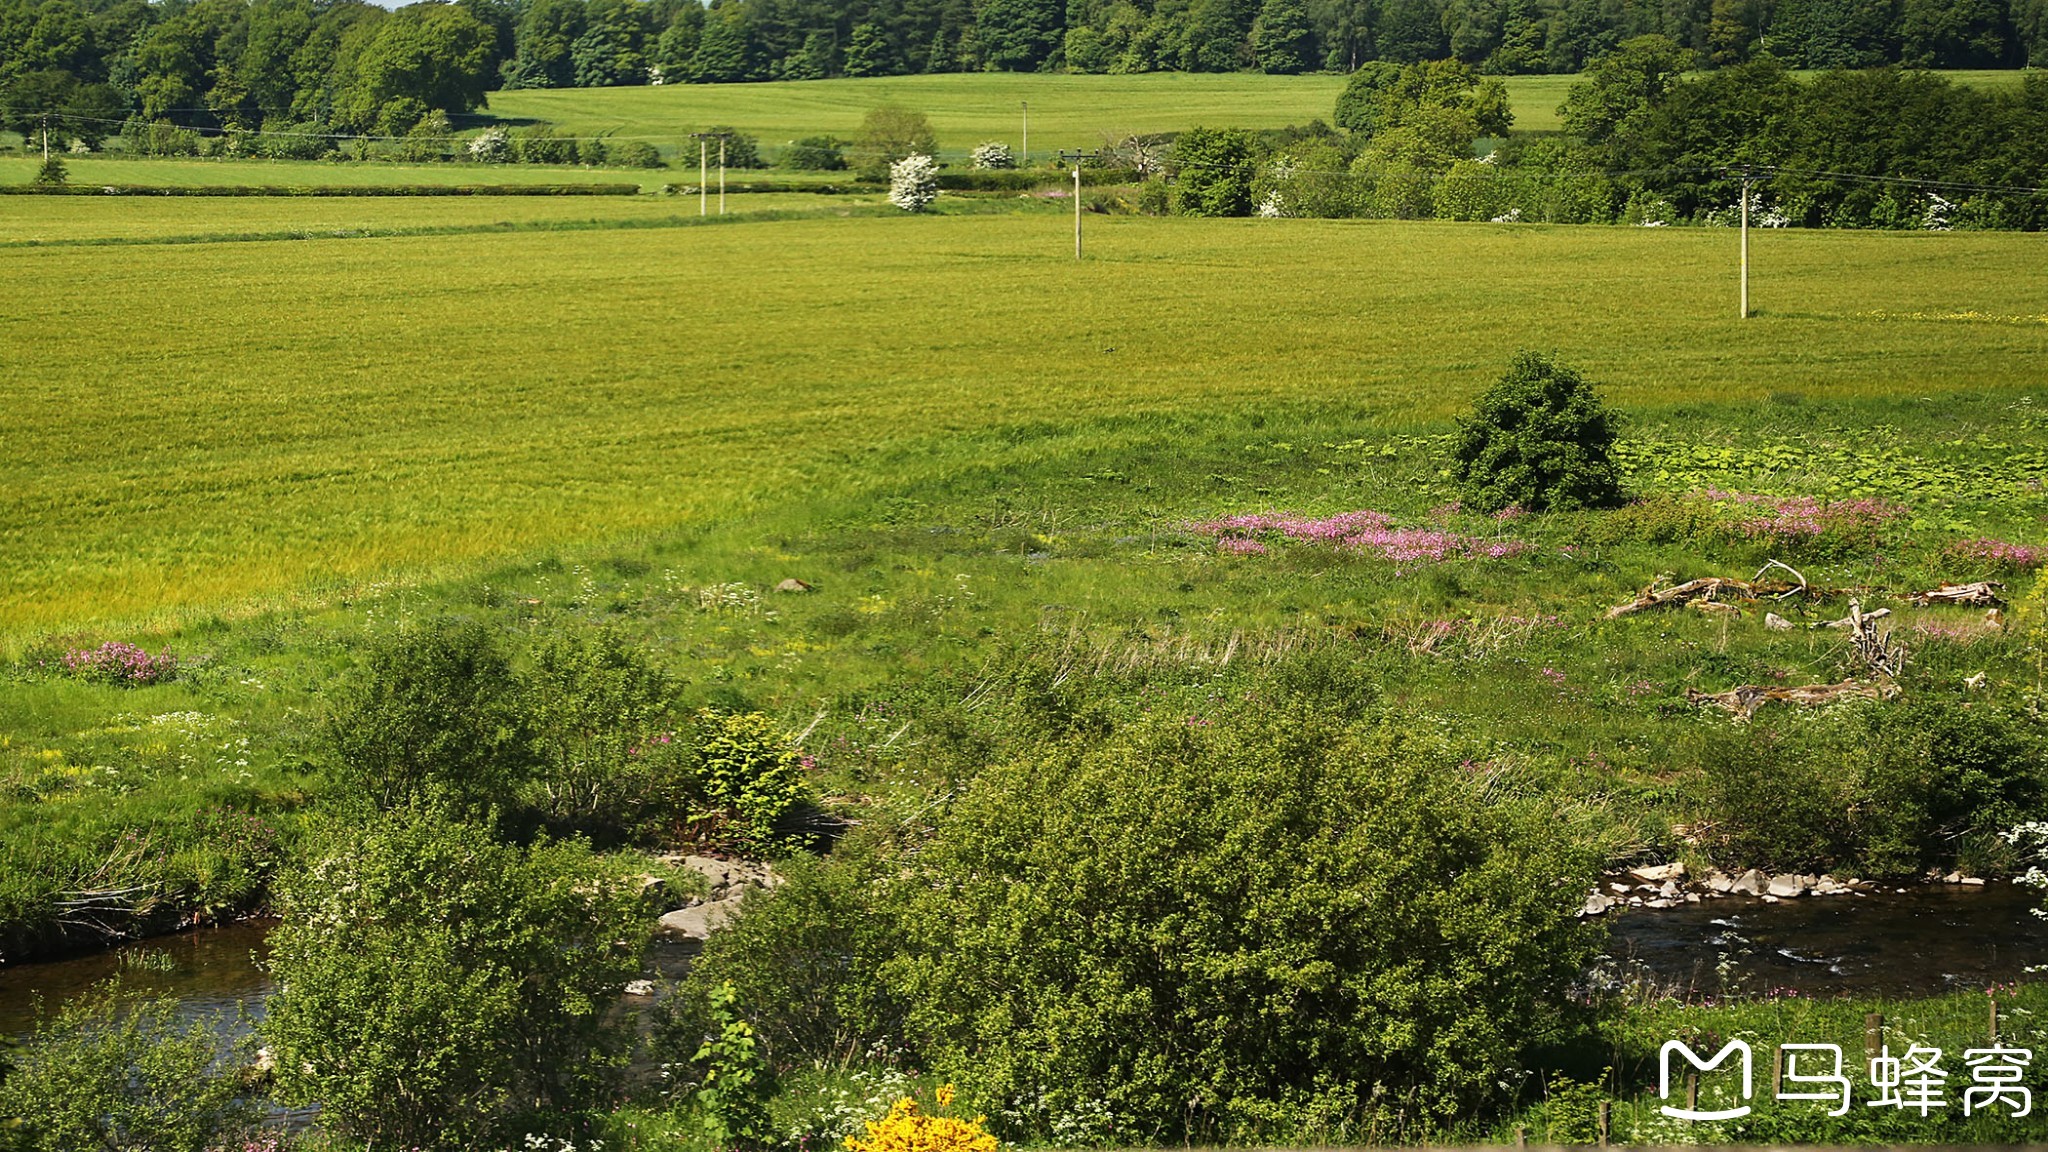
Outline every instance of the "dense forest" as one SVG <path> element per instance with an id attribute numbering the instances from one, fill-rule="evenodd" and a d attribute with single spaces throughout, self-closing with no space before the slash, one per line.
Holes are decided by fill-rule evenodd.
<path id="1" fill-rule="evenodd" d="M 435 110 L 458 114 L 479 107 L 489 89 L 826 78 L 985 70 L 1348 72 L 1366 63 L 1454 59 L 1489 74 L 1574 72 L 1631 37 L 1658 34 L 1679 44 L 1695 67 L 1721 67 L 1767 55 L 1795 67 L 1855 68 L 1894 62 L 1911 67 L 1976 68 L 2048 64 L 2048 0 L 1069 0 L 720 0 L 707 7 L 690 0 L 474 0 L 416 4 L 394 12 L 352 0 L 0 0 L 0 107 L 11 129 L 32 129 L 43 113 L 62 112 L 89 145 L 131 117 L 192 125 L 396 134 L 406 132 Z"/>

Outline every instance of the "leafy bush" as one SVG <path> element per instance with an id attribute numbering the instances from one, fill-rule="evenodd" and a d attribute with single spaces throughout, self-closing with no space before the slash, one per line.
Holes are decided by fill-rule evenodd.
<path id="1" fill-rule="evenodd" d="M 1716 863 L 1731 869 L 1758 868 L 1770 871 L 1825 870 L 1855 854 L 1859 837 L 1853 813 L 1862 775 L 1853 737 L 1825 724 L 1791 724 L 1778 728 L 1761 726 L 1717 732 L 1702 749 L 1699 821 L 1706 846 Z"/>
<path id="2" fill-rule="evenodd" d="M 765 167 L 760 157 L 758 138 L 729 126 L 714 126 L 705 130 L 709 133 L 724 135 L 724 166 L 730 169 L 757 169 Z M 720 143 L 715 140 L 709 142 L 709 160 L 714 165 L 718 164 L 720 157 Z"/>
<path id="3" fill-rule="evenodd" d="M 1182 214 L 1198 216 L 1246 216 L 1252 211 L 1252 190 L 1257 167 L 1254 161 L 1256 141 L 1252 134 L 1244 130 L 1193 128 L 1180 134 L 1174 143 L 1168 162 L 1177 179 L 1176 207 Z"/>
<path id="4" fill-rule="evenodd" d="M 575 1113 L 602 1100 L 612 1087 L 632 1025 L 611 1011 L 624 982 L 638 974 L 650 923 L 635 879 L 573 841 L 524 849 L 497 842 L 485 831 L 429 809 L 410 809 L 337 833 L 307 869 L 282 884 L 283 921 L 271 938 L 271 966 L 279 983 L 263 1031 L 278 1053 L 278 1088 L 289 1101 L 321 1104 L 323 1123 L 347 1138 L 383 1147 L 456 1149 L 530 1132 L 573 1134 Z"/>
<path id="5" fill-rule="evenodd" d="M 608 163 L 618 167 L 653 169 L 661 168 L 665 166 L 657 148 L 649 142 L 636 140 L 613 142 L 609 149 Z"/>
<path id="6" fill-rule="evenodd" d="M 755 1149 L 767 1146 L 772 1138 L 766 1103 L 770 1087 L 768 1072 L 758 1052 L 752 1028 L 734 1009 L 735 993 L 730 983 L 712 989 L 709 1000 L 713 1029 L 693 1055 L 691 1062 L 701 1070 L 694 1096 L 711 1147 L 718 1149 Z"/>
<path id="7" fill-rule="evenodd" d="M 882 979 L 882 967 L 902 943 L 894 928 L 889 881 L 897 866 L 857 838 L 842 841 L 825 861 L 798 856 L 777 865 L 781 883 L 769 892 L 750 896 L 740 913 L 707 942 L 664 1029 L 671 1060 L 687 1058 L 697 1038 L 718 1027 L 708 1011 L 710 992 L 723 985 L 735 988 L 767 1058 L 779 1067 L 864 1049 L 900 1036 L 903 1007 Z"/>
<path id="8" fill-rule="evenodd" d="M 1467 507 L 1490 512 L 1517 506 L 1532 511 L 1611 507 L 1622 502 L 1619 473 L 1611 454 L 1620 422 L 1576 371 L 1526 349 L 1516 355 L 1505 375 L 1477 401 L 1473 413 L 1461 423 L 1453 448 L 1453 469 Z"/>
<path id="9" fill-rule="evenodd" d="M 118 984 L 109 983 L 67 1005 L 54 1016 L 40 1021 L 0 1080 L 0 1146 L 27 1152 L 77 1152 L 81 1149 L 148 1149 L 154 1152 L 204 1152 L 253 1135 L 261 1111 L 235 1077 L 254 1056 L 249 1039 L 232 1040 L 211 1021 L 178 1022 L 175 999 L 123 1000 Z M 19 1126 L 9 1136 L 10 1120 Z"/>
<path id="10" fill-rule="evenodd" d="M 854 145 L 854 165 L 862 179 L 879 181 L 888 178 L 891 165 L 911 155 L 934 155 L 937 150 L 935 134 L 925 113 L 894 106 L 882 106 L 867 111 Z"/>
<path id="11" fill-rule="evenodd" d="M 549 124 L 536 124 L 526 130 L 517 140 L 518 157 L 521 162 L 535 164 L 567 165 L 577 162 L 577 147 L 574 138 L 558 135 Z"/>
<path id="12" fill-rule="evenodd" d="M 151 121 L 131 120 L 124 126 L 122 135 L 130 151 L 146 156 L 160 157 L 175 156 L 197 156 L 200 149 L 200 139 L 198 133 L 163 120 Z"/>
<path id="13" fill-rule="evenodd" d="M 780 167 L 801 171 L 834 171 L 847 169 L 848 164 L 843 154 L 844 142 L 828 135 L 807 137 L 791 142 L 783 151 L 780 158 Z"/>
<path id="14" fill-rule="evenodd" d="M 1200 723 L 1162 718 L 1048 758 L 996 766 L 977 779 L 910 864 L 900 925 L 908 952 L 891 970 L 911 1005 L 909 1031 L 937 1072 L 956 1078 L 1019 1134 L 1067 1128 L 1063 1138 L 1091 1141 L 1251 1141 L 1279 1134 L 1353 1140 L 1421 1130 L 1500 1099 L 1503 1075 L 1567 1028 L 1567 995 L 1599 937 L 1569 919 L 1593 874 L 1593 856 L 1558 831 L 1554 812 L 1494 798 L 1416 741 L 1393 731 L 1334 724 L 1311 709 L 1272 710 Z M 1098 1117 L 1078 1133 L 1071 1117 Z"/>
<path id="15" fill-rule="evenodd" d="M 897 207 L 912 213 L 923 212 L 936 198 L 938 193 L 937 166 L 930 156 L 915 154 L 890 165 L 890 182 L 889 201 Z"/>
<path id="16" fill-rule="evenodd" d="M 68 169 L 60 157 L 54 155 L 41 163 L 32 179 L 32 183 L 43 186 L 60 186 L 68 183 L 69 176 Z"/>
<path id="17" fill-rule="evenodd" d="M 369 654 L 359 675 L 340 689 L 323 727 L 336 772 L 344 786 L 380 809 L 393 809 L 421 800 L 439 801 L 468 816 L 480 816 L 512 797 L 531 772 L 530 738 L 507 657 L 483 626 L 441 621 L 379 643 Z"/>
<path id="18" fill-rule="evenodd" d="M 697 778 L 706 803 L 721 817 L 727 830 L 740 845 L 758 850 L 773 843 L 777 822 L 813 795 L 806 762 L 770 719 L 761 713 L 733 713 L 707 709 L 699 714 Z"/>
<path id="19" fill-rule="evenodd" d="M 256 146 L 262 156 L 273 159 L 311 160 L 322 158 L 333 150 L 333 140 L 327 136 L 325 127 L 317 122 L 290 122 L 275 120 L 265 122 Z"/>
<path id="20" fill-rule="evenodd" d="M 677 738 L 672 700 L 676 685 L 640 653 L 626 646 L 616 633 L 606 631 L 587 636 L 566 632 L 551 634 L 535 647 L 532 666 L 520 679 L 520 712 L 530 734 L 534 770 L 524 796 L 531 811 L 556 832 L 581 831 L 602 838 L 616 838 L 647 826 L 682 819 L 688 806 L 690 777 L 677 763 L 686 745 Z"/>

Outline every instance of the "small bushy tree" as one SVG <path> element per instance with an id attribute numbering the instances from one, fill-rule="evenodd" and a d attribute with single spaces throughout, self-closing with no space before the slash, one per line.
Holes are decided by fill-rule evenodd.
<path id="1" fill-rule="evenodd" d="M 891 165 L 889 199 L 892 204 L 906 211 L 915 213 L 925 211 L 935 200 L 938 193 L 936 164 L 930 156 L 920 154 L 908 157 Z"/>
<path id="2" fill-rule="evenodd" d="M 1246 216 L 1252 211 L 1256 145 L 1253 135 L 1245 130 L 1193 128 L 1176 137 L 1168 163 L 1177 178 L 1176 204 L 1180 213 L 1197 216 Z"/>
<path id="3" fill-rule="evenodd" d="M 209 1020 L 178 1022 L 175 999 L 124 1000 L 118 985 L 110 982 L 41 1021 L 0 1078 L 0 1147 L 23 1152 L 77 1152 L 81 1149 L 105 1149 L 111 1152 L 203 1152 L 234 1143 L 253 1133 L 261 1111 L 235 1077 L 254 1057 L 249 1038 L 232 1039 Z"/>
<path id="4" fill-rule="evenodd" d="M 1453 450 L 1453 469 L 1467 506 L 1487 512 L 1516 506 L 1531 511 L 1610 507 L 1622 502 L 1619 472 L 1611 455 L 1620 421 L 1576 371 L 1526 349 L 1518 353 L 1501 379 L 1479 398 L 1471 415 L 1461 422 Z"/>
<path id="5" fill-rule="evenodd" d="M 793 141 L 785 147 L 779 159 L 780 166 L 787 169 L 803 171 L 833 171 L 847 169 L 847 163 L 843 153 L 844 142 L 828 135 L 807 137 Z"/>
<path id="6" fill-rule="evenodd" d="M 526 848 L 500 843 L 483 829 L 451 820 L 446 812 L 416 807 L 335 833 L 306 869 L 282 885 L 283 922 L 272 935 L 271 968 L 280 984 L 263 1030 L 278 1054 L 278 1089 L 290 1101 L 321 1104 L 323 1123 L 345 1137 L 381 1148 L 466 1149 L 527 1132 L 572 1133 L 574 1116 L 609 1092 L 631 1025 L 610 1012 L 624 983 L 638 973 L 651 922 L 636 879 L 572 841 Z"/>
<path id="7" fill-rule="evenodd" d="M 975 170 L 1010 170 L 1016 167 L 1015 160 L 1007 144 L 997 141 L 989 141 L 976 146 L 970 154 L 970 163 Z"/>
<path id="8" fill-rule="evenodd" d="M 912 155 L 933 156 L 937 150 L 935 134 L 928 118 L 924 113 L 897 106 L 882 106 L 868 110 L 855 141 L 854 160 L 856 169 L 863 179 L 880 181 L 888 176 L 891 165 Z"/>
<path id="9" fill-rule="evenodd" d="M 899 924 L 909 944 L 892 969 L 910 1007 L 910 1034 L 938 1073 L 956 1078 L 1023 1136 L 1063 1127 L 1069 1141 L 1256 1141 L 1311 1129 L 1348 1134 L 1421 1130 L 1498 1099 L 1511 1069 L 1526 1067 L 1531 1048 L 1565 1035 L 1570 994 L 1601 937 L 1570 919 L 1594 873 L 1594 858 L 1545 807 L 1492 796 L 1422 740 L 1337 720 L 1309 706 L 1188 723 L 1178 715 L 1036 759 L 991 768 L 975 780 L 910 866 Z"/>
<path id="10" fill-rule="evenodd" d="M 531 771 L 530 739 L 510 663 L 493 636 L 481 625 L 441 621 L 383 641 L 371 650 L 360 673 L 340 689 L 325 723 L 326 742 L 343 788 L 382 810 L 426 800 L 442 803 L 465 815 L 479 816 L 508 802 Z"/>

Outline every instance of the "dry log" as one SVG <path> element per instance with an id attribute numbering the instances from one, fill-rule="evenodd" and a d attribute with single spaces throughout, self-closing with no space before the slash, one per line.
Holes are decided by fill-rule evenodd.
<path id="1" fill-rule="evenodd" d="M 1859 615 L 1861 621 L 1867 622 L 1885 618 L 1891 614 L 1891 609 L 1882 608 L 1866 613 L 1859 613 L 1857 602 L 1851 601 L 1852 614 L 1839 620 L 1815 622 L 1808 626 L 1814 629 L 1847 629 L 1853 631 L 1857 630 Z"/>
<path id="2" fill-rule="evenodd" d="M 1850 679 L 1837 684 L 1788 687 L 1769 687 L 1757 685 L 1743 685 L 1725 692 L 1708 693 L 1687 689 L 1687 700 L 1695 705 L 1719 707 L 1744 720 L 1749 719 L 1757 709 L 1767 703 L 1778 702 L 1812 706 L 1847 698 L 1887 699 L 1897 695 L 1897 685 L 1884 682 L 1866 682 Z"/>
<path id="3" fill-rule="evenodd" d="M 1753 599 L 1752 586 L 1745 582 L 1719 577 L 1704 577 L 1663 589 L 1650 585 L 1636 600 L 1609 608 L 1604 618 L 1613 619 L 1644 610 L 1698 602 L 1718 602 L 1727 599 Z"/>
<path id="4" fill-rule="evenodd" d="M 2002 598 L 1997 594 L 2006 587 L 2002 582 L 1986 580 L 1963 584 L 1951 584 L 1945 583 L 1938 588 L 1909 596 L 1910 601 L 1914 606 L 1924 607 L 1934 605 L 1957 605 L 1983 607 L 1994 607 L 2003 604 Z"/>

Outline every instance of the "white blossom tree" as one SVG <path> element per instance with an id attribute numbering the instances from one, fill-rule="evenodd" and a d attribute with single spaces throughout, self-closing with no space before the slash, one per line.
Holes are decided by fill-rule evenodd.
<path id="1" fill-rule="evenodd" d="M 908 212 L 921 212 L 927 209 L 937 197 L 937 164 L 930 155 L 913 154 L 890 165 L 891 186 L 888 199 L 892 204 Z"/>

